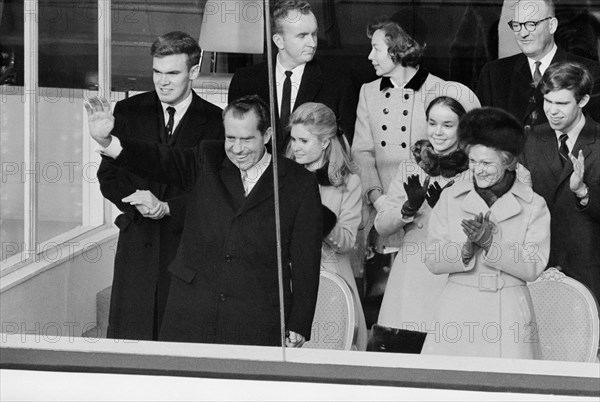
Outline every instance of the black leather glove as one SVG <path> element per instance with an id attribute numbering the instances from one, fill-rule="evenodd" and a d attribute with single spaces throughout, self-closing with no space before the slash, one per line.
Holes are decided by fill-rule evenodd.
<path id="1" fill-rule="evenodd" d="M 435 182 L 428 187 L 427 193 L 425 197 L 430 207 L 432 208 L 436 205 L 439 200 L 442 191 L 447 188 L 455 184 L 453 179 L 442 188 L 438 182 Z"/>
<path id="2" fill-rule="evenodd" d="M 419 175 L 412 175 L 407 178 L 407 182 L 404 183 L 404 188 L 407 195 L 407 200 L 403 206 L 402 211 L 403 215 L 410 216 L 414 215 L 420 208 L 425 200 L 426 195 L 429 184 L 430 178 L 429 176 L 426 177 L 423 185 L 421 185 Z"/>

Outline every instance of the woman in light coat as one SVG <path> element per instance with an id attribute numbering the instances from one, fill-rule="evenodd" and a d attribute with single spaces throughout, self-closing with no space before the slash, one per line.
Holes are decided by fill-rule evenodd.
<path id="1" fill-rule="evenodd" d="M 434 328 L 427 336 L 422 353 L 434 354 L 535 359 L 541 357 L 533 307 L 526 282 L 535 280 L 546 267 L 550 244 L 550 213 L 543 198 L 516 178 L 517 158 L 524 148 L 524 138 L 521 125 L 508 113 L 496 108 L 481 108 L 467 113 L 459 124 L 459 139 L 466 145 L 473 181 L 459 182 L 443 192 L 430 217 L 424 262 L 433 274 L 448 274 L 448 282 L 439 299 Z"/>
<path id="2" fill-rule="evenodd" d="M 367 341 L 367 329 L 356 283 L 350 263 L 349 252 L 355 247 L 358 228 L 361 220 L 362 190 L 360 180 L 348 153 L 349 146 L 342 132 L 338 129 L 335 115 L 332 110 L 323 104 L 310 102 L 301 105 L 295 110 L 290 118 L 291 136 L 286 155 L 315 173 L 319 185 L 324 217 L 324 236 L 322 247 L 321 268 L 339 275 L 343 278 L 353 291 L 355 308 L 358 324 L 358 330 L 355 347 L 359 350 L 365 350 Z"/>
<path id="3" fill-rule="evenodd" d="M 431 74 L 420 64 L 424 48 L 412 38 L 394 21 L 386 20 L 370 24 L 367 29 L 368 36 L 371 40 L 372 49 L 368 57 L 374 67 L 376 74 L 382 78 L 363 85 L 360 91 L 352 150 L 352 155 L 358 166 L 363 190 L 365 205 L 371 208 L 379 209 L 378 199 L 388 191 L 389 186 L 396 174 L 400 162 L 411 159 L 410 146 L 418 140 L 426 138 L 425 100 L 430 93 L 441 95 L 446 81 Z M 386 248 L 393 247 L 397 250 L 400 244 L 401 236 L 394 236 L 378 242 L 378 252 L 384 253 Z"/>
<path id="4" fill-rule="evenodd" d="M 413 159 L 401 163 L 373 223 L 379 234 L 387 235 L 399 232 L 404 233 L 400 250 L 390 273 L 377 323 L 374 327 L 368 350 L 405 353 L 420 353 L 427 331 L 433 328 L 433 318 L 438 298 L 446 283 L 446 275 L 432 275 L 422 261 L 430 213 L 443 189 L 452 185 L 455 181 L 468 180 L 468 156 L 459 146 L 458 133 L 459 120 L 466 112 L 460 101 L 450 97 L 442 96 L 431 101 L 426 110 L 427 128 L 427 140 L 419 140 L 412 147 Z"/>

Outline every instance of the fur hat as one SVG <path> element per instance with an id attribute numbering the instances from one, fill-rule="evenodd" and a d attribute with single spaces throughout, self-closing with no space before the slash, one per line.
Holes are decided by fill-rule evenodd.
<path id="1" fill-rule="evenodd" d="M 524 149 L 525 139 L 523 128 L 516 118 L 507 112 L 501 109 L 492 107 L 483 107 L 469 112 L 462 117 L 459 123 L 458 132 L 459 140 L 462 146 L 473 145 L 481 145 L 499 150 L 506 151 L 516 156 L 520 155 Z"/>

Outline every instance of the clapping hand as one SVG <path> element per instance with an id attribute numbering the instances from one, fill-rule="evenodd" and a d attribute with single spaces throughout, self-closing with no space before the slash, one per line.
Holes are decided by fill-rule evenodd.
<path id="1" fill-rule="evenodd" d="M 585 159 L 582 150 L 580 150 L 576 159 L 571 153 L 569 156 L 573 166 L 573 172 L 570 178 L 570 188 L 574 193 L 579 194 L 585 191 L 586 186 L 583 181 L 585 170 Z"/>
<path id="2" fill-rule="evenodd" d="M 89 130 L 92 137 L 100 146 L 107 147 L 111 142 L 111 132 L 114 126 L 114 118 L 111 112 L 109 102 L 103 98 L 93 97 L 84 101 L 84 106 L 87 112 Z"/>
<path id="3" fill-rule="evenodd" d="M 463 231 L 466 234 L 469 241 L 488 251 L 492 243 L 493 234 L 492 233 L 492 224 L 489 220 L 491 211 L 488 211 L 484 217 L 481 213 L 473 219 L 463 219 L 461 223 Z"/>
<path id="4" fill-rule="evenodd" d="M 425 200 L 426 195 L 429 184 L 430 178 L 429 176 L 426 177 L 423 185 L 421 185 L 419 175 L 412 175 L 407 178 L 407 182 L 404 183 L 404 188 L 407 195 L 407 200 L 403 208 L 403 213 L 406 215 L 414 215 L 420 208 Z"/>
<path id="5" fill-rule="evenodd" d="M 433 208 L 437 203 L 443 190 L 453 185 L 456 182 L 453 180 L 451 180 L 442 188 L 437 181 L 430 185 L 429 186 L 425 197 L 430 207 Z"/>

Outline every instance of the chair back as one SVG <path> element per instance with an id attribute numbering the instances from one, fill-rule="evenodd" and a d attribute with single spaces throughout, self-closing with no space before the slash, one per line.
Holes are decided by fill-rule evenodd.
<path id="1" fill-rule="evenodd" d="M 536 317 L 538 336 L 541 347 L 543 360 L 590 362 L 596 361 L 599 343 L 599 324 L 598 305 L 591 291 L 585 286 L 576 280 L 567 276 L 555 268 L 549 268 L 535 281 L 528 284 Z"/>
<path id="2" fill-rule="evenodd" d="M 354 304 L 354 295 L 350 287 L 343 278 L 334 273 L 321 269 L 317 303 L 312 328 L 311 337 L 310 341 L 306 342 L 303 347 L 305 348 L 351 350 L 353 347 L 358 329 Z"/>

